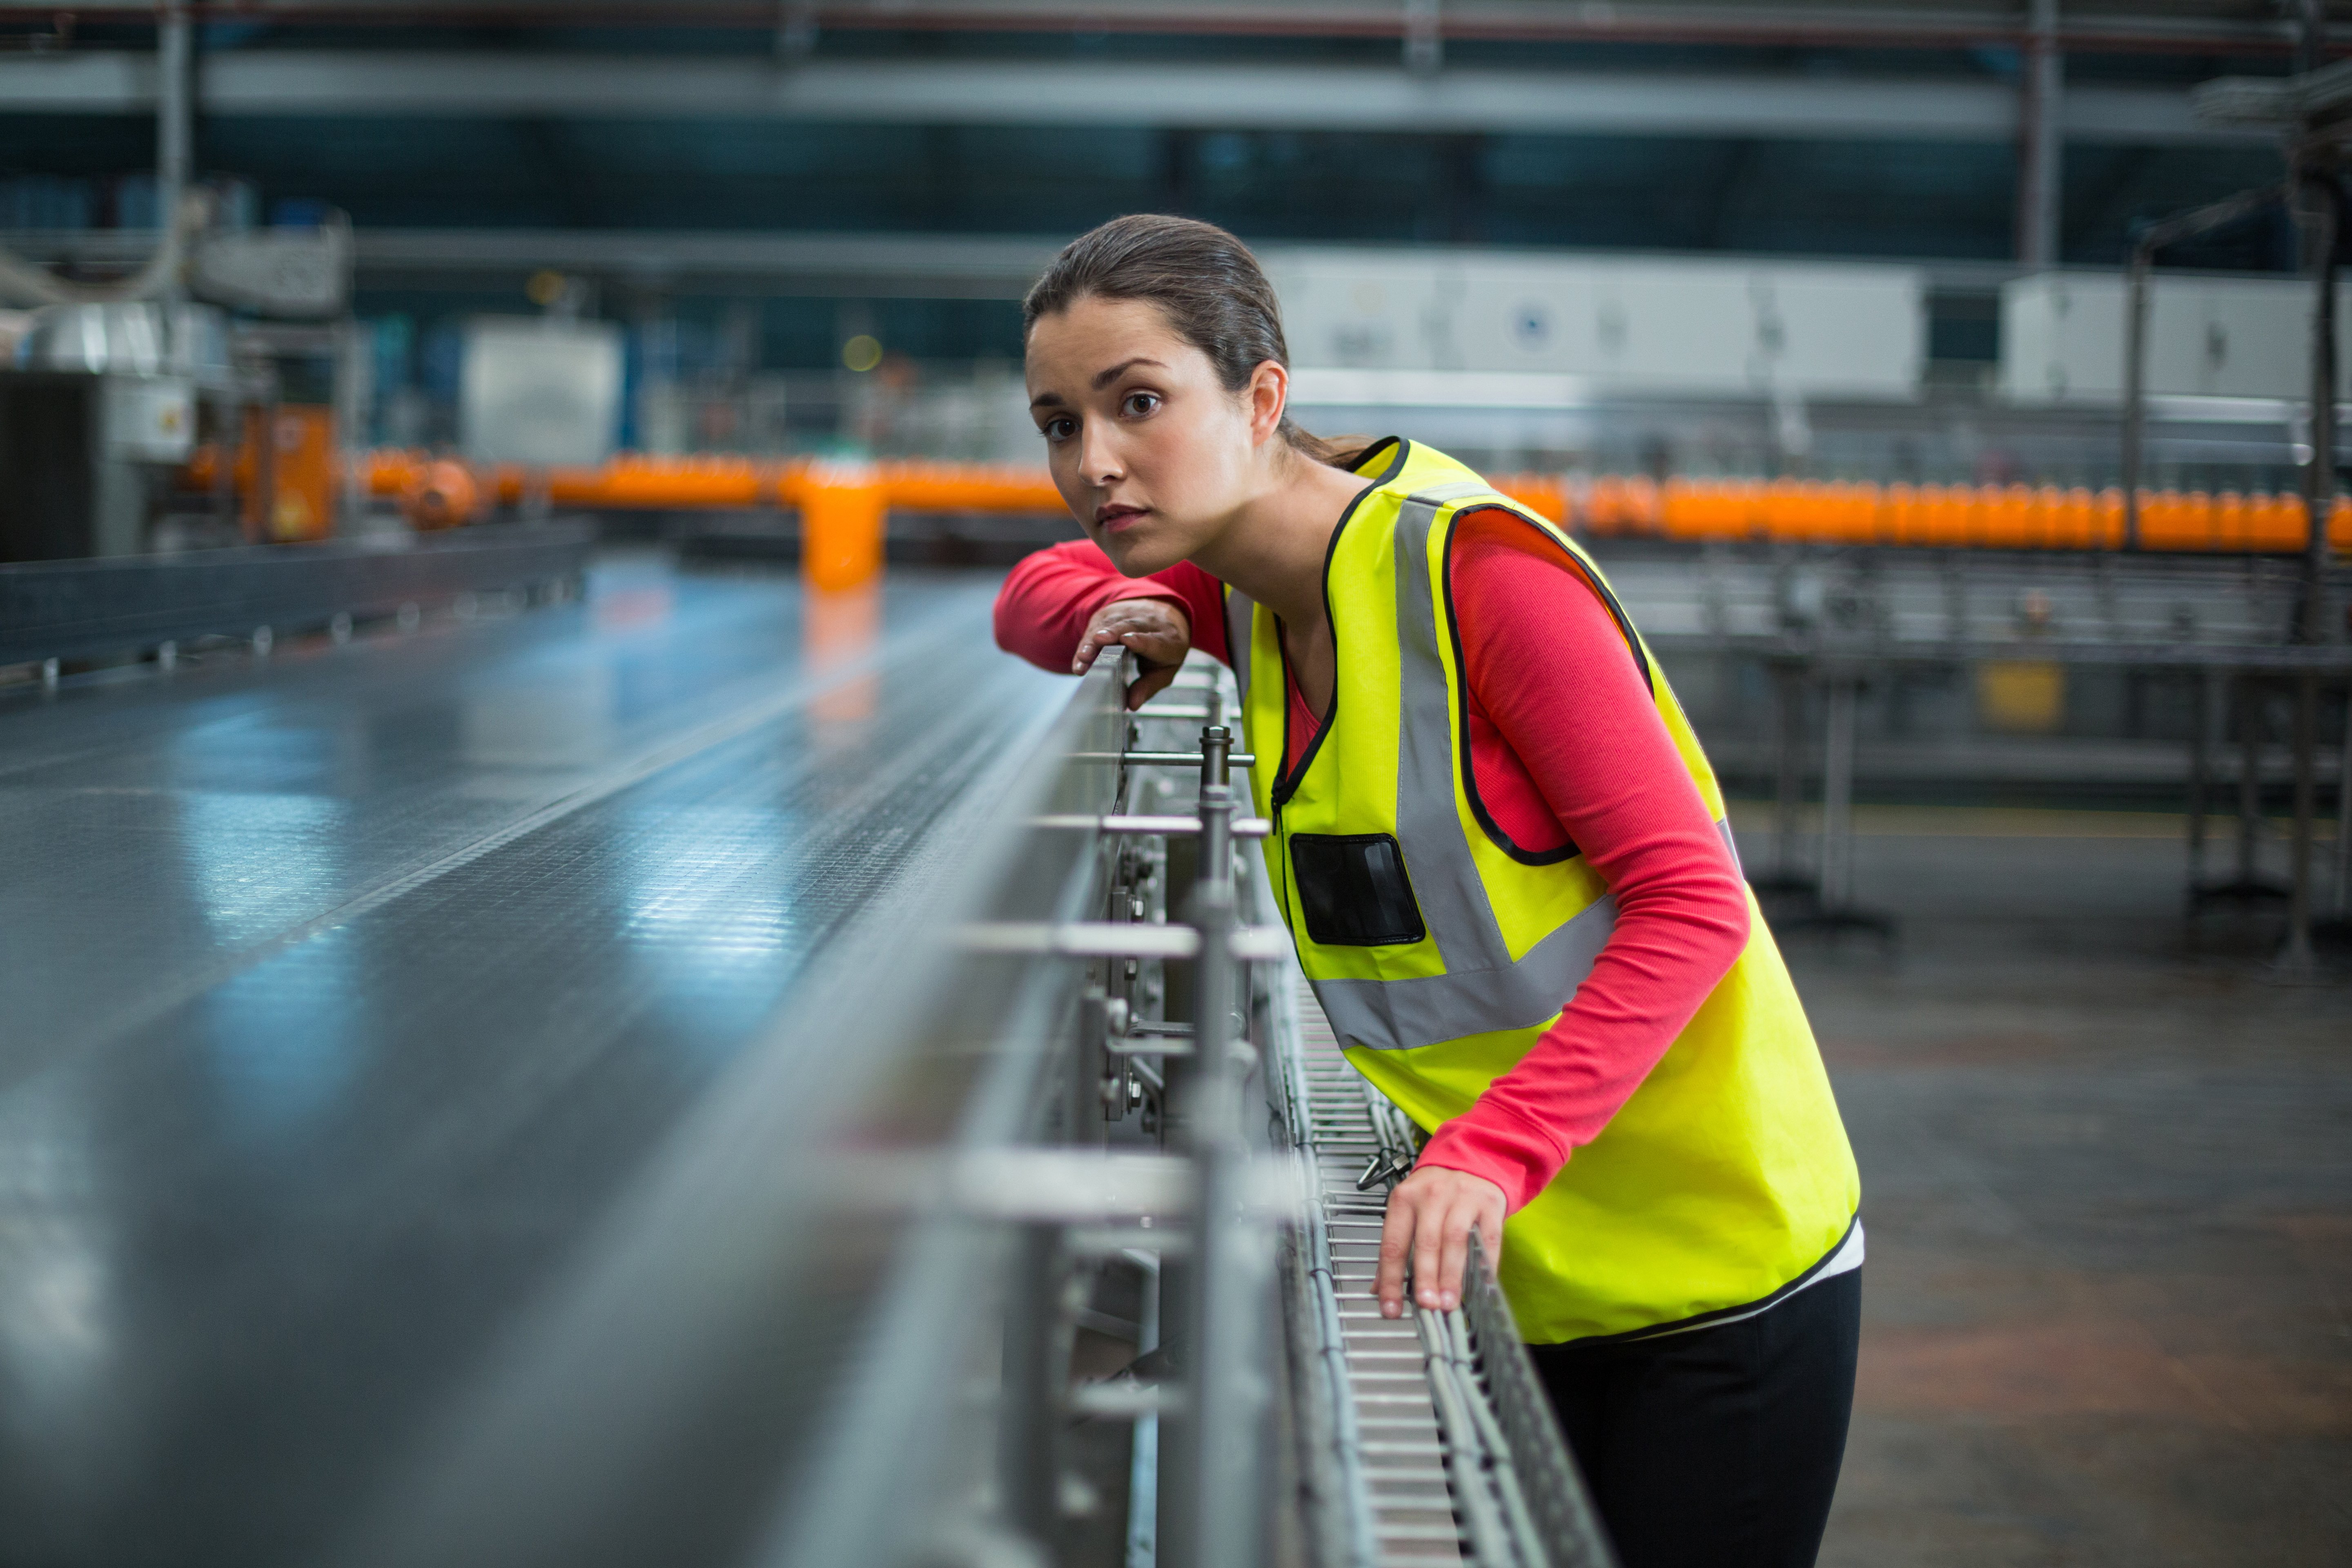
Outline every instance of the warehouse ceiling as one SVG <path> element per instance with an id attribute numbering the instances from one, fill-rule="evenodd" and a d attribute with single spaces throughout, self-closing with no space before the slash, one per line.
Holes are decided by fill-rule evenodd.
<path id="1" fill-rule="evenodd" d="M 2187 89 L 2217 76 L 2291 70 L 2299 0 L 2060 0 L 2054 32 L 2036 37 L 2026 0 L 1813 0 L 1806 5 L 1594 3 L 1587 0 L 228 0 L 196 4 L 197 165 L 253 193 L 260 218 L 344 209 L 359 226 L 363 287 L 510 291 L 540 259 L 646 288 L 997 300 L 1013 289 L 1038 247 L 1123 210 L 1193 212 L 1258 239 L 1918 258 L 1997 269 L 2017 254 L 2022 81 L 2037 47 L 2063 58 L 2058 257 L 2070 264 L 2116 263 L 2137 223 L 2276 177 L 2277 153 L 2263 134 L 2197 122 Z M 155 7 L 0 3 L 0 228 L 132 226 L 153 147 Z M 2265 219 L 2182 250 L 2180 263 L 2268 270 L 2293 264 L 2290 227 Z M 2329 16 L 2352 24 L 2352 0 L 2331 0 Z"/>

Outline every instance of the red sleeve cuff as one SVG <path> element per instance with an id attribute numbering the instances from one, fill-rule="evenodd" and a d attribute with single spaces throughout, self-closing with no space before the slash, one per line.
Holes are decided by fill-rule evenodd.
<path id="1" fill-rule="evenodd" d="M 1417 1163 L 1463 1172 L 1495 1183 L 1505 1194 L 1507 1212 L 1516 1213 L 1548 1185 L 1567 1162 L 1567 1152 L 1543 1130 L 1527 1122 L 1507 1108 L 1483 1104 L 1441 1126 L 1424 1146 Z"/>

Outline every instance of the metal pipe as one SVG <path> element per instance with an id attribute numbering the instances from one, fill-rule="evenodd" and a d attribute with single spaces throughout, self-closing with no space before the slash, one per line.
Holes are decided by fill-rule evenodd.
<path id="1" fill-rule="evenodd" d="M 279 468 L 278 439 L 282 387 L 275 364 L 265 363 L 255 438 L 255 516 L 246 522 L 245 532 L 248 543 L 269 542 L 275 536 L 275 522 L 278 507 Z"/>
<path id="2" fill-rule="evenodd" d="M 2332 174 L 2315 165 L 2321 150 L 2306 147 L 2299 163 L 2297 216 L 2304 233 L 2306 267 L 2314 284 L 2310 364 L 2310 458 L 2305 482 L 2307 530 L 2305 554 L 2305 594 L 2297 640 L 2314 643 L 2333 640 L 2326 622 L 2326 580 L 2330 556 L 2329 527 L 2336 493 L 2336 310 L 2335 258 L 2343 195 Z"/>
<path id="3" fill-rule="evenodd" d="M 2352 685 L 2347 685 L 2338 775 L 2337 818 L 2336 831 L 2334 891 L 2335 913 L 2338 921 L 2352 921 Z"/>
<path id="4" fill-rule="evenodd" d="M 1125 1568 L 1157 1568 L 1157 1500 L 1159 1486 L 1159 1417 L 1148 1414 L 1136 1421 L 1132 1433 L 1129 1497 L 1129 1523 L 1125 1543 Z M 1162 1272 L 1158 1255 L 1131 1249 L 1124 1255 L 1140 1271 L 1138 1356 L 1159 1350 L 1160 1342 L 1160 1297 Z"/>
<path id="5" fill-rule="evenodd" d="M 164 0 L 158 26 L 157 46 L 158 60 L 156 217 L 158 230 L 167 234 L 175 226 L 190 177 L 194 87 L 191 68 L 191 25 L 185 0 Z M 174 268 L 163 282 L 160 298 L 167 307 L 181 302 L 184 297 L 184 278 Z M 177 360 L 182 344 L 167 343 L 167 351 Z M 173 332 L 175 325 L 167 317 L 166 334 Z"/>
<path id="6" fill-rule="evenodd" d="M 2134 552 L 2141 548 L 2142 533 L 2140 496 L 2144 458 L 2145 418 L 2144 366 L 2149 275 L 2156 247 L 2147 236 L 2132 250 L 2128 269 L 2125 329 L 2125 399 L 2121 461 L 2121 479 L 2125 521 L 2123 549 Z"/>
<path id="7" fill-rule="evenodd" d="M 1852 794 L 1855 758 L 1859 677 L 1851 671 L 1834 670 L 1830 677 L 1821 848 L 1821 889 L 1823 908 L 1833 912 L 1852 907 L 1853 849 Z"/>
<path id="8" fill-rule="evenodd" d="M 2293 731 L 2293 819 L 2287 945 L 2280 962 L 2284 968 L 2307 971 L 2314 963 L 2311 932 L 2313 912 L 2312 857 L 2315 807 L 2315 763 L 2318 677 L 2307 671 L 2297 679 Z"/>
<path id="9" fill-rule="evenodd" d="M 2062 115 L 2063 58 L 2057 40 L 2058 0 L 2032 0 L 2029 24 L 2022 50 L 2025 68 L 2021 87 L 2021 162 L 2018 220 L 2018 259 L 2029 268 L 2044 268 L 2058 265 L 2063 137 Z"/>
<path id="10" fill-rule="evenodd" d="M 1802 743 L 1804 688 L 1802 668 L 1794 663 L 1785 662 L 1772 666 L 1778 705 L 1775 795 L 1775 875 L 1785 882 L 1800 877 L 1798 860 L 1803 775 Z"/>
<path id="11" fill-rule="evenodd" d="M 2258 686 L 2251 678 L 2241 676 L 2236 684 L 2241 752 L 2238 812 L 2239 820 L 2238 881 L 2242 888 L 2251 889 L 2256 879 L 2261 813 L 2259 765 L 2262 696 Z"/>
<path id="12" fill-rule="evenodd" d="M 2208 670 L 2197 677 L 2193 704 L 2187 830 L 2188 879 L 2192 900 L 2203 882 L 2214 724 L 2222 705 L 2219 698 L 2220 674 Z"/>
<path id="13" fill-rule="evenodd" d="M 1269 1500 L 1264 1459 L 1267 1382 L 1261 1363 L 1267 1347 L 1264 1289 L 1270 1251 L 1262 1224 L 1247 1212 L 1248 1151 L 1241 1131 L 1241 1099 L 1233 1059 L 1232 1020 L 1241 971 L 1230 950 L 1236 917 L 1230 853 L 1212 858 L 1204 832 L 1201 879 L 1193 900 L 1202 943 L 1196 968 L 1195 1114 L 1189 1126 L 1197 1187 L 1189 1394 L 1162 1449 L 1161 1562 L 1172 1568 L 1248 1568 L 1262 1559 Z M 1203 820 L 1231 803 L 1202 799 Z"/>

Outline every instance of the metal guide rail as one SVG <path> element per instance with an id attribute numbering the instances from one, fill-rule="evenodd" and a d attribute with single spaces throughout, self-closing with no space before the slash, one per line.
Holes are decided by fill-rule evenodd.
<path id="1" fill-rule="evenodd" d="M 1406 1319 L 1385 1320 L 1371 1298 L 1387 1194 L 1410 1168 L 1417 1145 L 1410 1121 L 1347 1063 L 1325 1017 L 1302 980 L 1286 1061 L 1289 1126 L 1313 1184 L 1302 1233 L 1306 1293 L 1313 1304 L 1314 1345 L 1294 1347 L 1328 1364 L 1337 1481 L 1350 1507 L 1349 1550 L 1327 1560 L 1384 1568 L 1434 1563 L 1595 1568 L 1613 1562 L 1552 1420 L 1530 1361 L 1475 1241 L 1463 1309 L 1446 1313 L 1415 1308 Z"/>
<path id="2" fill-rule="evenodd" d="M 1597 1568 L 1612 1561 L 1500 1293 L 1475 1251 L 1463 1310 L 1384 1320 L 1370 1295 L 1387 1195 L 1417 1152 L 1412 1124 L 1349 1065 L 1283 942 L 1255 973 L 1249 1015 L 1234 1019 L 1264 1050 L 1262 1089 L 1277 1146 L 1287 1146 L 1299 1164 L 1306 1197 L 1283 1246 L 1286 1343 L 1291 1365 L 1296 1471 L 1312 1561 L 1333 1568 L 1464 1563 L 1499 1568 Z M 1145 765 L 1123 793 L 1139 812 L 1182 791 L 1162 770 L 1177 760 L 1159 735 L 1203 720 L 1202 751 L 1218 749 L 1227 677 L 1213 669 L 1195 671 L 1137 714 L 1129 758 Z M 1143 1020 L 1132 1005 L 1123 1009 L 1130 1075 L 1167 1067 L 1171 1024 Z M 1263 877 L 1250 881 L 1255 915 L 1270 935 L 1281 935 L 1279 916 Z M 1172 884 L 1166 853 L 1156 861 L 1162 910 Z M 1160 818 L 1180 824 L 1165 843 L 1186 845 L 1193 825 L 1183 818 Z M 1251 856 L 1232 870 L 1195 861 L 1199 878 L 1246 869 Z M 1152 1083 L 1129 1079 L 1122 1093 L 1148 1100 Z M 1263 836 L 1266 825 L 1234 823 L 1235 835 Z M 1200 769 L 1204 793 L 1219 771 L 1212 759 Z M 1129 1568 L 1149 1560 L 1131 1551 Z"/>

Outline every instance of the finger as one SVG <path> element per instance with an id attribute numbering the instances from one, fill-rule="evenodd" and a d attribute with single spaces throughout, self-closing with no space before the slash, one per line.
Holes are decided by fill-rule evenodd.
<path id="1" fill-rule="evenodd" d="M 1507 1216 L 1505 1205 L 1490 1202 L 1478 1225 L 1488 1277 L 1497 1279 L 1503 1250 L 1504 1224 Z"/>
<path id="2" fill-rule="evenodd" d="M 1173 680 L 1180 668 L 1176 665 L 1160 665 L 1143 673 L 1129 689 L 1127 705 L 1129 710 L 1140 708 L 1149 699 L 1167 688 Z"/>
<path id="3" fill-rule="evenodd" d="M 1437 1305 L 1441 1310 L 1453 1310 L 1460 1302 L 1470 1234 L 1475 1211 L 1469 1204 L 1457 1203 L 1450 1206 L 1439 1229 L 1442 1240 L 1439 1260 L 1433 1281 L 1438 1296 Z"/>
<path id="4" fill-rule="evenodd" d="M 1441 1254 L 1444 1240 L 1441 1205 L 1433 1203 L 1416 1215 L 1417 1222 L 1412 1248 L 1415 1305 L 1434 1310 L 1440 1306 Z"/>
<path id="5" fill-rule="evenodd" d="M 1124 646 L 1122 633 L 1114 626 L 1097 626 L 1089 628 L 1083 637 L 1074 661 L 1074 670 L 1083 674 L 1103 648 Z"/>
<path id="6" fill-rule="evenodd" d="M 1383 1317 L 1395 1318 L 1402 1315 L 1405 1264 L 1414 1227 L 1412 1201 L 1392 1192 L 1385 1213 L 1373 1293 L 1379 1301 Z"/>

